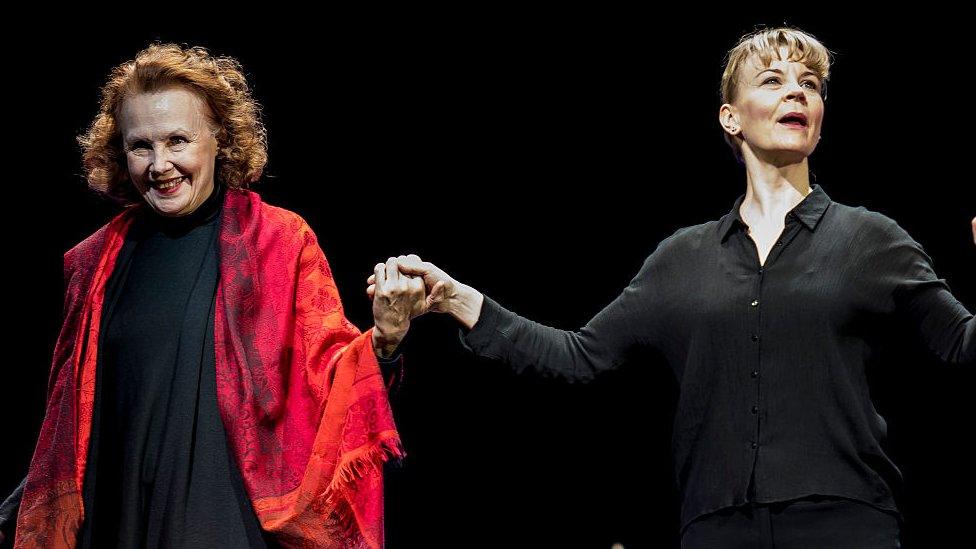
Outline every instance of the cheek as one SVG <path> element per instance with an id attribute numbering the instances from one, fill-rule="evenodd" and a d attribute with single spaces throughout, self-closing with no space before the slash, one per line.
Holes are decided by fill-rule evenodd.
<path id="1" fill-rule="evenodd" d="M 130 179 L 138 184 L 141 180 L 140 176 L 145 170 L 146 165 L 145 161 L 136 157 L 129 157 L 127 160 L 127 168 Z"/>
<path id="2" fill-rule="evenodd" d="M 811 116 L 815 119 L 818 124 L 822 122 L 824 117 L 825 111 L 825 107 L 819 95 L 810 100 L 810 112 Z"/>
<path id="3" fill-rule="evenodd" d="M 769 108 L 764 105 L 759 104 L 757 105 L 752 105 L 743 112 L 745 118 L 748 124 L 753 125 L 761 124 L 770 119 L 775 112 L 774 108 Z"/>
<path id="4" fill-rule="evenodd" d="M 213 174 L 215 163 L 214 158 L 208 156 L 204 154 L 194 159 L 191 169 L 198 174 Z"/>
<path id="5" fill-rule="evenodd" d="M 174 163 L 185 172 L 199 172 L 203 166 L 200 156 L 195 154 L 184 154 L 175 159 L 174 158 Z"/>

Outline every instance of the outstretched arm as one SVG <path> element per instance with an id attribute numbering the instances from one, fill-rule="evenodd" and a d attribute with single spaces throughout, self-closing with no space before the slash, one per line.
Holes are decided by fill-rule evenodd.
<path id="1" fill-rule="evenodd" d="M 891 222 L 888 228 L 888 238 L 879 251 L 882 255 L 881 264 L 889 266 L 883 276 L 892 282 L 896 307 L 899 316 L 918 332 L 930 350 L 946 362 L 956 364 L 976 364 L 976 317 L 960 302 L 953 296 L 946 281 L 938 277 L 934 271 L 929 257 L 920 245 L 895 223 Z M 976 243 L 976 218 L 972 222 L 974 243 Z"/>
<path id="2" fill-rule="evenodd" d="M 650 260 L 622 294 L 578 331 L 563 330 L 543 325 L 513 313 L 471 287 L 459 282 L 435 265 L 412 255 L 398 258 L 401 272 L 422 277 L 428 293 L 425 302 L 425 310 L 453 315 L 469 331 L 464 338 L 465 343 L 472 351 L 480 356 L 502 360 L 518 371 L 532 369 L 542 374 L 560 377 L 570 381 L 587 381 L 600 372 L 615 367 L 624 361 L 635 348 L 653 341 L 657 328 L 653 316 L 654 292 L 648 282 Z M 371 285 L 368 291 L 372 294 L 375 277 L 366 281 Z"/>

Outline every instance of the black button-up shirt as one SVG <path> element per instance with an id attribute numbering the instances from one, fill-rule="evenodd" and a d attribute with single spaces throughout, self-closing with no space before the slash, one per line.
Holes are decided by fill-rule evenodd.
<path id="1" fill-rule="evenodd" d="M 682 497 L 681 525 L 718 509 L 753 502 L 785 501 L 815 494 L 848 497 L 897 513 L 892 493 L 902 474 L 882 449 L 888 427 L 871 402 L 864 369 L 897 323 L 908 323 L 943 361 L 970 364 L 976 362 L 976 321 L 936 275 L 923 248 L 891 219 L 876 212 L 832 202 L 818 184 L 811 192 L 786 216 L 785 228 L 761 267 L 756 247 L 738 211 L 744 196 L 719 220 L 681 229 L 660 243 L 624 292 L 577 332 L 554 329 L 516 315 L 486 297 L 479 321 L 463 340 L 477 355 L 504 360 L 517 370 L 532 369 L 544 374 L 584 381 L 627 360 L 644 347 L 662 353 L 673 370 L 680 388 L 672 441 L 676 479 Z"/>

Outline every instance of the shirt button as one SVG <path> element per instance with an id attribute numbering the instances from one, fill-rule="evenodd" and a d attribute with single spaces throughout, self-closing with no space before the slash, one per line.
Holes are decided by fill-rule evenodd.
<path id="1" fill-rule="evenodd" d="M 752 378 L 758 378 L 759 376 L 759 371 L 754 370 L 750 374 Z"/>
<path id="2" fill-rule="evenodd" d="M 759 340 L 759 336 L 755 334 L 754 333 L 751 337 L 751 340 L 755 342 Z"/>
<path id="3" fill-rule="evenodd" d="M 759 300 L 754 300 L 749 304 L 753 307 L 754 307 L 758 306 L 759 302 Z"/>
<path id="4" fill-rule="evenodd" d="M 753 449 L 757 449 L 758 447 L 758 443 L 756 442 L 751 442 L 751 448 Z"/>
<path id="5" fill-rule="evenodd" d="M 758 406 L 753 406 L 751 409 L 752 414 L 757 414 L 759 410 Z"/>

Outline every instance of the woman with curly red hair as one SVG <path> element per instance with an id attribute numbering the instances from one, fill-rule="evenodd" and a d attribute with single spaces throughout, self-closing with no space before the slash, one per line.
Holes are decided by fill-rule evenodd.
<path id="1" fill-rule="evenodd" d="M 266 204 L 248 187 L 259 179 L 267 159 L 266 131 L 238 61 L 211 55 L 201 48 L 156 43 L 114 69 L 102 90 L 101 110 L 80 140 L 89 187 L 125 206 L 121 214 L 65 254 L 65 314 L 50 374 L 47 411 L 26 480 L 4 507 L 1 528 L 11 534 L 12 507 L 17 507 L 15 547 L 225 547 L 312 546 L 377 547 L 382 545 L 382 462 L 402 454 L 386 395 L 387 379 L 399 363 L 391 356 L 424 303 L 423 281 L 400 274 L 395 258 L 373 268 L 382 288 L 373 306 L 375 327 L 362 334 L 345 317 L 330 268 L 311 228 L 297 214 Z"/>

